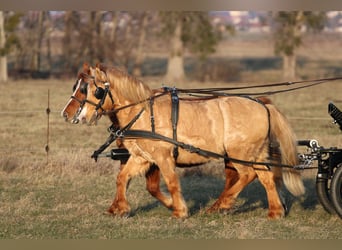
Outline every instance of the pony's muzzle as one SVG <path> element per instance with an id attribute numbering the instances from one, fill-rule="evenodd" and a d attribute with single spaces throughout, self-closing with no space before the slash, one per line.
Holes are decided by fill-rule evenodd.
<path id="1" fill-rule="evenodd" d="M 74 117 L 71 121 L 72 124 L 77 124 L 81 121 L 79 119 Z"/>
<path id="2" fill-rule="evenodd" d="M 97 125 L 97 123 L 98 119 L 101 117 L 101 113 L 100 115 L 96 109 L 95 111 L 91 117 L 88 123 L 90 125 Z"/>
<path id="3" fill-rule="evenodd" d="M 61 115 L 64 119 L 66 123 L 67 122 L 69 121 L 68 114 L 68 113 L 64 111 L 64 112 L 61 113 Z"/>

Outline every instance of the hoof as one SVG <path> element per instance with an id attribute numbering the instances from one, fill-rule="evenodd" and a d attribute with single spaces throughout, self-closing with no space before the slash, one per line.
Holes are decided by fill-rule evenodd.
<path id="1" fill-rule="evenodd" d="M 177 218 L 182 219 L 187 218 L 189 217 L 187 209 L 184 209 L 180 210 L 174 210 L 172 214 L 173 219 L 174 218 Z"/>
<path id="2" fill-rule="evenodd" d="M 268 214 L 268 218 L 272 220 L 284 218 L 285 216 L 285 215 L 284 211 L 280 212 L 269 212 Z"/>
<path id="3" fill-rule="evenodd" d="M 223 204 L 221 203 L 214 203 L 210 208 L 206 210 L 206 214 L 207 212 L 208 214 L 216 212 L 221 213 L 227 213 L 227 212 L 232 210 L 232 206 L 231 204 L 223 206 Z"/>
<path id="4" fill-rule="evenodd" d="M 123 209 L 119 210 L 118 208 L 113 208 L 112 206 L 108 209 L 107 210 L 107 214 L 118 216 L 126 218 L 130 216 L 130 210 L 121 210 Z"/>

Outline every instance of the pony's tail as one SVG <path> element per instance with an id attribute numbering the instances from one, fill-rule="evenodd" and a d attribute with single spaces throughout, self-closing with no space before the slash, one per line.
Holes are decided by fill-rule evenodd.
<path id="1" fill-rule="evenodd" d="M 270 112 L 271 142 L 270 148 L 275 147 L 279 149 L 276 145 L 280 146 L 280 151 L 281 163 L 287 165 L 294 166 L 298 165 L 298 159 L 296 141 L 295 135 L 289 123 L 284 115 L 273 105 L 267 104 L 266 106 Z M 295 196 L 299 196 L 304 194 L 305 190 L 303 182 L 301 175 L 299 171 L 293 168 L 283 167 L 277 167 L 274 169 L 275 179 L 276 179 L 282 176 L 283 181 L 287 189 Z"/>

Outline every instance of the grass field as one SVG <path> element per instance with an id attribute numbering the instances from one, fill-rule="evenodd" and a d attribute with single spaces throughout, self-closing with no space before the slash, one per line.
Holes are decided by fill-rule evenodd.
<path id="1" fill-rule="evenodd" d="M 1 100 L 0 105 L 0 239 L 203 239 L 341 239 L 342 231 L 342 219 L 326 213 L 318 201 L 315 191 L 315 170 L 304 170 L 303 175 L 307 192 L 304 197 L 295 198 L 284 190 L 285 195 L 290 211 L 286 218 L 275 221 L 267 220 L 267 202 L 264 190 L 258 181 L 254 181 L 241 193 L 233 210 L 223 214 L 206 214 L 205 210 L 217 199 L 224 185 L 222 164 L 212 163 L 186 171 L 178 169 L 181 179 L 182 190 L 190 211 L 190 217 L 184 220 L 170 219 L 171 212 L 151 197 L 145 189 L 145 180 L 142 176 L 132 179 L 127 195 L 133 212 L 129 218 L 112 217 L 104 213 L 114 198 L 116 176 L 118 172 L 118 162 L 105 158 L 96 163 L 89 157 L 93 151 L 104 142 L 108 135 L 106 129 L 110 124 L 106 118 L 102 119 L 97 127 L 88 127 L 84 125 L 72 125 L 64 122 L 59 113 L 70 97 L 73 80 L 52 80 L 45 81 L 17 81 L 0 85 Z M 325 147 L 342 146 L 342 136 L 337 126 L 331 123 L 331 119 L 327 112 L 327 106 L 330 100 L 342 109 L 342 81 L 336 81 L 301 90 L 271 96 L 272 100 L 289 119 L 299 139 L 315 138 Z M 255 84 L 275 81 L 280 75 L 279 69 L 244 72 L 242 76 L 242 82 Z M 189 81 L 186 85 L 180 83 L 179 87 L 227 86 L 227 83 L 204 83 Z M 160 87 L 162 79 L 152 77 L 144 79 L 151 87 Z M 47 139 L 47 115 L 45 111 L 48 105 L 48 90 L 50 94 L 50 131 Z M 47 141 L 50 147 L 48 158 L 45 150 Z M 329 62 L 338 68 L 338 61 Z M 318 76 L 314 73 L 310 77 Z"/>

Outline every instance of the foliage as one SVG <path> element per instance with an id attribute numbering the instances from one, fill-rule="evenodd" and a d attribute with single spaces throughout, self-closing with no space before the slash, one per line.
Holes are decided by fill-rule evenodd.
<path id="1" fill-rule="evenodd" d="M 18 37 L 15 33 L 15 31 L 20 21 L 21 16 L 22 18 L 22 13 L 7 13 L 7 15 L 5 15 L 4 27 L 6 36 L 6 42 L 4 47 L 0 49 L 0 56 L 4 56 L 10 53 L 11 49 L 16 46 L 16 47 L 20 47 L 20 42 Z"/>
<path id="2" fill-rule="evenodd" d="M 164 37 L 168 38 L 172 35 L 175 28 L 176 20 L 182 19 L 182 34 L 181 38 L 184 46 L 189 49 L 192 53 L 198 54 L 201 59 L 205 58 L 210 54 L 215 52 L 215 48 L 220 38 L 220 34 L 214 29 L 209 20 L 208 13 L 204 12 L 196 12 L 184 11 L 180 12 L 168 11 L 166 12 L 161 12 L 160 15 L 163 26 L 161 33 Z"/>
<path id="3" fill-rule="evenodd" d="M 305 26 L 308 30 L 319 31 L 323 29 L 326 18 L 325 12 L 298 11 L 280 11 L 275 14 L 274 18 L 275 26 L 274 37 L 275 47 L 274 47 L 276 55 L 282 54 L 289 55 L 293 55 L 296 49 L 302 45 L 302 30 Z"/>

